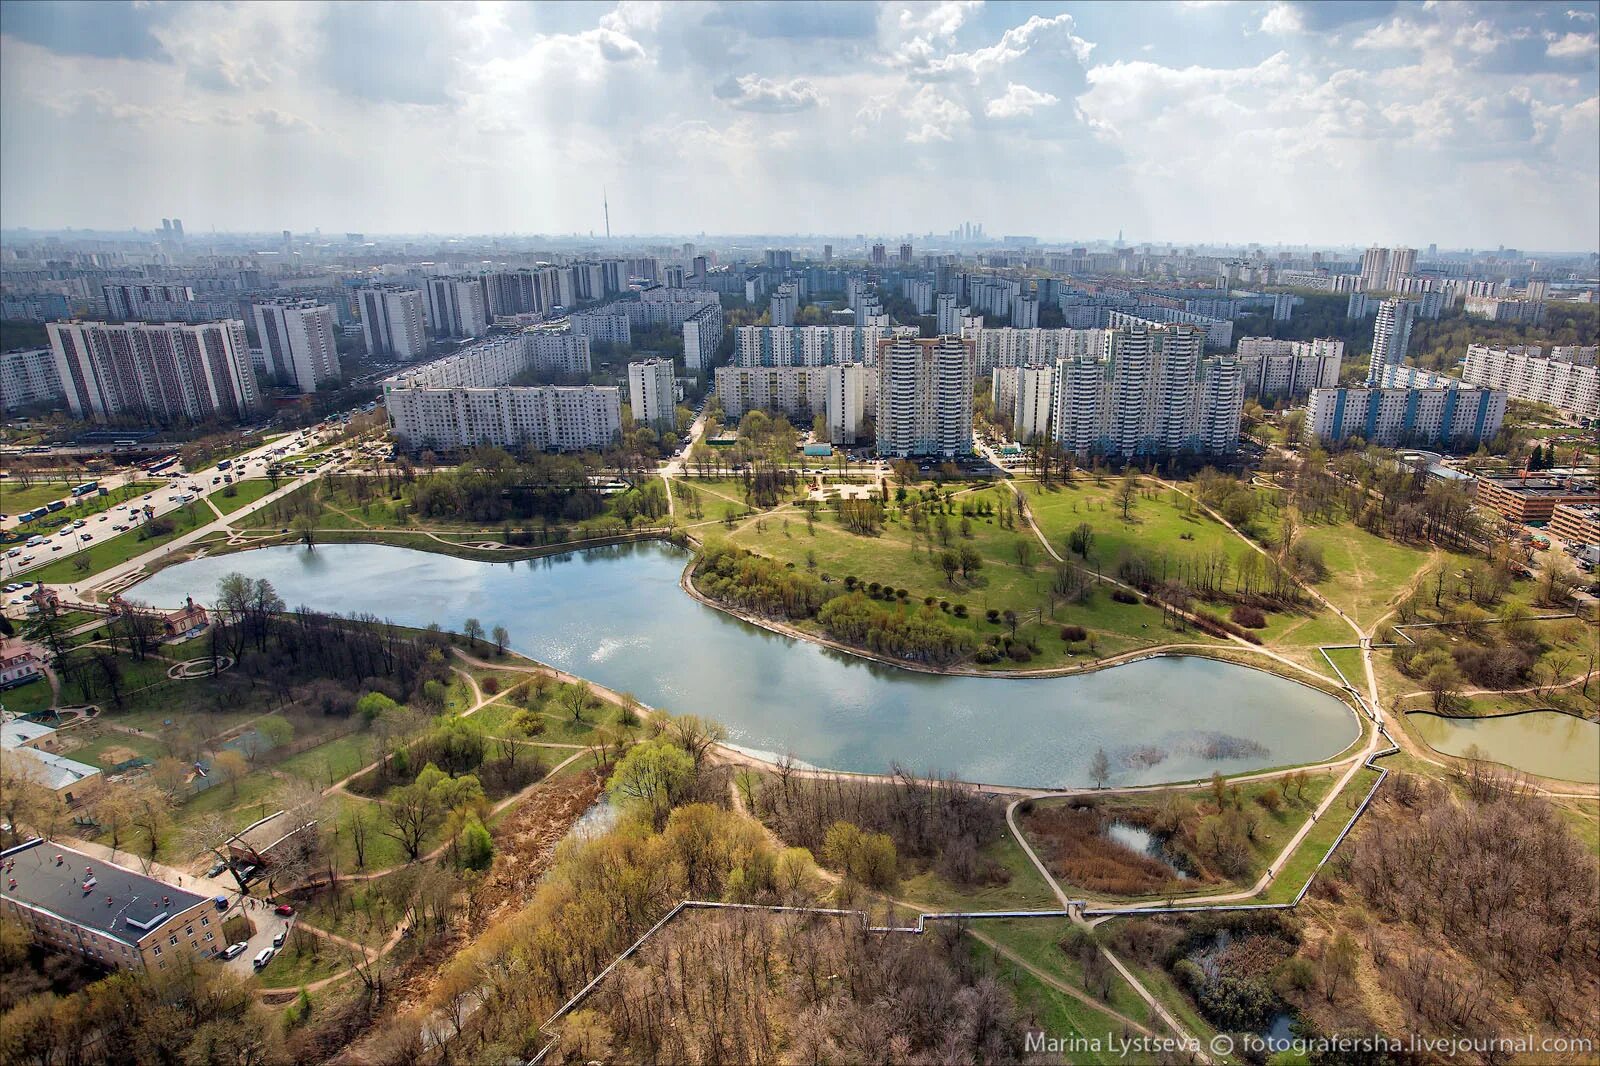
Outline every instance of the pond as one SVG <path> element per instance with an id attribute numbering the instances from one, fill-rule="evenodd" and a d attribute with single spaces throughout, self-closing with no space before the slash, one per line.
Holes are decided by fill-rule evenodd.
<path id="1" fill-rule="evenodd" d="M 1600 783 L 1600 724 L 1558 711 L 1543 710 L 1476 718 L 1453 718 L 1420 711 L 1409 712 L 1406 719 L 1432 748 L 1449 755 L 1464 756 L 1475 746 L 1484 758 L 1542 777 L 1588 783 Z"/>
<path id="2" fill-rule="evenodd" d="M 1147 828 L 1121 821 L 1112 821 L 1106 827 L 1106 836 L 1129 850 L 1156 860 L 1168 866 L 1176 878 L 1185 880 L 1190 877 L 1189 873 L 1178 866 L 1167 853 L 1161 838 Z"/>
<path id="3" fill-rule="evenodd" d="M 489 631 L 503 624 L 516 651 L 664 709 L 712 717 L 727 726 L 730 742 L 760 755 L 790 754 L 803 763 L 844 771 L 881 772 L 898 763 L 910 770 L 953 773 L 969 781 L 1042 787 L 1087 786 L 1094 752 L 1103 748 L 1112 759 L 1111 785 L 1170 782 L 1322 760 L 1339 754 L 1360 735 L 1354 712 L 1333 696 L 1271 673 L 1199 657 L 1159 657 L 1091 673 L 1059 678 L 1009 679 L 934 675 L 882 665 L 743 622 L 685 595 L 678 584 L 687 554 L 655 542 L 585 550 L 523 562 L 486 563 L 385 545 L 282 546 L 185 562 L 162 570 L 125 594 L 158 607 L 213 599 L 219 578 L 234 571 L 269 580 L 288 605 L 345 613 L 366 612 L 411 627 L 437 623 L 457 631 L 473 616 Z"/>

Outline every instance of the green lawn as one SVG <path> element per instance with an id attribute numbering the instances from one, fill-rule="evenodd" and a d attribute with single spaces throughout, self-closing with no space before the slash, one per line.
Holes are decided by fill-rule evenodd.
<path id="1" fill-rule="evenodd" d="M 977 957 L 988 958 L 995 969 L 1013 989 L 1021 1006 L 1032 1016 L 1038 1028 L 1048 1040 L 1071 1042 L 1061 1045 L 1073 1048 L 1071 1055 L 1059 1060 L 1087 1066 L 1113 1066 L 1127 1061 L 1118 1051 L 1116 1042 L 1123 1034 L 1124 1026 L 1121 1021 L 1047 984 L 1026 969 L 1018 966 L 981 943 L 974 941 L 972 949 Z"/>
<path id="2" fill-rule="evenodd" d="M 1370 790 L 1378 771 L 1363 769 L 1353 776 L 1350 782 L 1326 811 L 1282 868 L 1272 884 L 1261 898 L 1265 902 L 1290 902 L 1311 876 L 1333 842 L 1348 822 L 1355 809 Z"/>
<path id="3" fill-rule="evenodd" d="M 65 584 L 79 582 L 95 574 L 159 547 L 216 519 L 210 510 L 197 501 L 160 517 L 173 523 L 172 532 L 143 539 L 139 536 L 144 530 L 137 528 L 95 545 L 70 557 L 59 559 L 30 572 L 26 575 L 37 581 L 52 584 Z"/>
<path id="4" fill-rule="evenodd" d="M 212 504 L 224 514 L 230 514 L 268 495 L 274 490 L 271 481 L 264 479 L 246 479 L 212 493 L 209 498 Z M 227 495 L 230 488 L 236 491 L 232 495 Z"/>
<path id="5" fill-rule="evenodd" d="M 263 988 L 287 988 L 309 983 L 338 973 L 349 968 L 349 948 L 309 932 L 294 931 L 268 964 L 254 975 L 254 980 Z"/>
<path id="6" fill-rule="evenodd" d="M 67 498 L 72 488 L 93 478 L 85 477 L 76 477 L 67 479 L 57 479 L 41 482 L 37 481 L 26 488 L 20 486 L 14 478 L 0 482 L 0 494 L 3 498 L 3 512 L 13 516 L 38 508 L 56 500 Z"/>
<path id="7" fill-rule="evenodd" d="M 841 582 L 852 575 L 863 584 L 874 581 L 908 591 L 906 610 L 920 609 L 926 597 L 966 606 L 969 616 L 965 621 L 949 613 L 947 622 L 970 629 L 979 642 L 1010 629 L 1004 622 L 988 623 L 985 612 L 1012 610 L 1019 615 L 1018 635 L 1031 638 L 1040 646 L 1039 656 L 1024 664 L 1007 661 L 995 664 L 994 669 L 1055 667 L 1094 662 L 1097 658 L 1172 640 L 1215 642 L 1194 630 L 1177 635 L 1163 627 L 1159 609 L 1141 604 L 1127 605 L 1114 602 L 1104 587 L 1095 590 L 1086 603 L 1059 606 L 1051 613 L 1049 592 L 1054 566 L 1024 521 L 1004 529 L 998 515 L 1001 505 L 1014 502 L 1008 487 L 981 485 L 945 485 L 953 495 L 954 513 L 931 517 L 927 536 L 913 530 L 907 511 L 893 504 L 882 532 L 873 537 L 850 532 L 824 507 L 811 529 L 799 508 L 781 508 L 740 522 L 730 535 L 716 525 L 702 527 L 708 542 L 720 539 Z M 941 516 L 948 524 L 948 548 L 972 547 L 983 557 L 983 566 L 968 577 L 946 578 L 938 559 L 947 546 L 938 528 Z M 1059 637 L 1060 626 L 1071 623 L 1088 628 L 1095 647 L 1082 643 L 1069 647 Z M 961 514 L 967 508 L 987 508 L 992 514 Z"/>
<path id="8" fill-rule="evenodd" d="M 21 686 L 0 690 L 0 703 L 10 714 L 23 715 L 46 709 L 53 705 L 53 692 L 47 680 L 38 679 Z"/>
<path id="9" fill-rule="evenodd" d="M 1064 951 L 1058 944 L 1072 927 L 1067 919 L 1006 919 L 976 923 L 974 928 L 1004 945 L 1033 965 L 1075 988 L 1086 991 L 1083 969 L 1077 958 Z M 1148 1007 L 1134 989 L 1118 976 L 1113 975 L 1107 1006 L 1135 1019 L 1144 1020 L 1148 1015 Z"/>
<path id="10" fill-rule="evenodd" d="M 307 781 L 324 789 L 372 761 L 372 737 L 363 730 L 338 738 L 290 757 L 275 765 L 276 772 Z"/>

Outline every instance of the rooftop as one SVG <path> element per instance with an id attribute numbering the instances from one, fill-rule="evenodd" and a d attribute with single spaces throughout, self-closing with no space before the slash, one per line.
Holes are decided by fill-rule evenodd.
<path id="1" fill-rule="evenodd" d="M 7 749 L 5 755 L 13 760 L 21 758 L 29 760 L 32 765 L 21 770 L 26 777 L 54 791 L 58 791 L 101 773 L 98 767 L 73 760 L 57 754 L 32 748 Z"/>
<path id="2" fill-rule="evenodd" d="M 132 945 L 170 917 L 206 901 L 203 897 L 64 846 L 35 840 L 0 853 L 4 868 L 0 886 L 0 897 L 36 907 L 77 926 L 92 929 Z"/>

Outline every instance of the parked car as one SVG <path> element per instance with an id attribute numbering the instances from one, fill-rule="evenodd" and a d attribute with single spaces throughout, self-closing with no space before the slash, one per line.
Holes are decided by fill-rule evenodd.
<path id="1" fill-rule="evenodd" d="M 226 862 L 218 858 L 208 870 L 206 876 L 211 877 L 215 877 L 221 874 L 227 867 Z"/>
<path id="2" fill-rule="evenodd" d="M 227 960 L 234 959 L 243 953 L 248 947 L 247 942 L 235 942 L 227 947 L 220 953 L 220 957 Z"/>
<path id="3" fill-rule="evenodd" d="M 288 929 L 285 928 L 278 931 L 273 937 L 272 942 L 274 948 L 282 948 L 288 934 Z"/>
<path id="4" fill-rule="evenodd" d="M 275 913 L 280 916 L 292 916 L 295 912 L 293 907 L 288 904 L 279 904 L 274 909 Z"/>
<path id="5" fill-rule="evenodd" d="M 262 949 L 252 960 L 253 969 L 258 971 L 264 968 L 271 960 L 275 954 L 275 949 L 270 947 Z"/>

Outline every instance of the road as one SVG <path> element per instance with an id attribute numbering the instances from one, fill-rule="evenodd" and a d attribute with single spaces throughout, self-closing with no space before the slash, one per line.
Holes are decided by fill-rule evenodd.
<path id="1" fill-rule="evenodd" d="M 9 582 L 56 561 L 71 558 L 79 552 L 116 537 L 147 520 L 173 513 L 191 502 L 208 507 L 213 496 L 228 486 L 224 479 L 262 478 L 281 452 L 281 460 L 327 444 L 326 431 L 309 430 L 270 440 L 232 459 L 228 471 L 213 465 L 201 470 L 172 475 L 149 475 L 135 468 L 101 480 L 107 488 L 116 488 L 137 480 L 164 480 L 168 483 L 142 496 L 80 520 L 84 524 L 61 527 L 35 547 L 13 546 L 0 555 L 0 577 Z M 162 551 L 200 538 L 192 533 L 162 546 Z M 254 505 L 233 513 L 237 519 L 260 505 Z M 18 595 L 8 595 L 7 605 L 18 605 Z M 206 523 L 205 531 L 215 528 L 215 523 Z M 7 519 L 8 526 L 16 526 L 15 519 Z"/>

